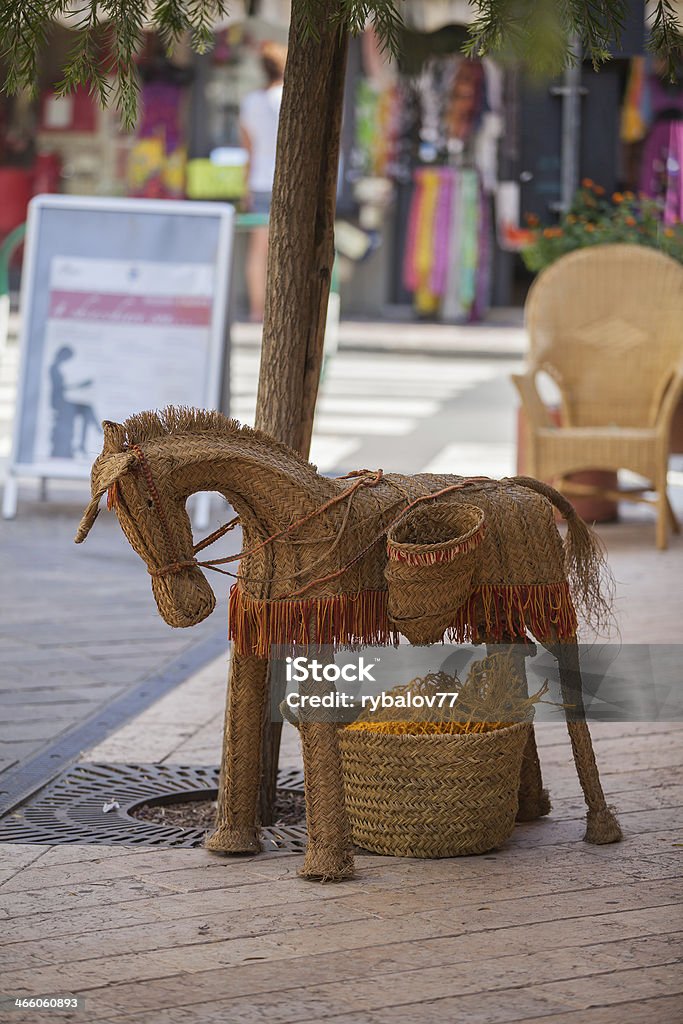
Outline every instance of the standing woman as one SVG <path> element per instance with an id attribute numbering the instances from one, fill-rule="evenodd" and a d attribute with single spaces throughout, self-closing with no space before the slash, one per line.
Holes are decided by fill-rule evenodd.
<path id="1" fill-rule="evenodd" d="M 274 175 L 277 133 L 287 50 L 285 46 L 269 41 L 261 47 L 261 62 L 266 81 L 265 87 L 250 93 L 243 99 L 240 111 L 240 128 L 243 146 L 249 153 L 249 207 L 251 212 L 269 215 Z M 251 322 L 262 322 L 264 313 L 266 271 L 268 243 L 268 225 L 253 228 L 250 235 L 246 267 L 246 276 L 250 307 Z"/>

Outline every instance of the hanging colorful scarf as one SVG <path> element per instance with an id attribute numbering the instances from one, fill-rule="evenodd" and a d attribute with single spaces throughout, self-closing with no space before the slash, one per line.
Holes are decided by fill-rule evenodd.
<path id="1" fill-rule="evenodd" d="M 429 287 L 432 293 L 437 296 L 442 297 L 445 291 L 448 263 L 449 233 L 452 202 L 453 198 L 455 171 L 451 168 L 442 168 L 438 170 L 439 182 L 439 188 L 434 225 L 434 234 L 433 243 L 434 255 Z"/>
<path id="2" fill-rule="evenodd" d="M 683 217 L 683 121 L 671 121 L 669 128 L 669 142 L 667 158 L 667 181 L 665 197 L 664 224 L 668 226 L 679 223 Z"/>
<path id="3" fill-rule="evenodd" d="M 446 320 L 458 320 L 462 318 L 463 312 L 460 302 L 459 288 L 460 266 L 461 199 L 461 173 L 455 170 L 453 178 L 451 212 L 448 227 L 448 244 L 447 263 L 444 296 L 441 310 L 442 318 Z"/>
<path id="4" fill-rule="evenodd" d="M 414 292 L 418 286 L 418 281 L 416 259 L 416 251 L 420 220 L 422 215 L 423 193 L 423 180 L 420 172 L 416 172 L 414 178 L 413 191 L 410 204 L 403 264 L 403 283 L 407 290 Z"/>
<path id="5" fill-rule="evenodd" d="M 647 130 L 647 126 L 643 112 L 644 93 L 646 89 L 646 62 L 644 57 L 634 57 L 631 63 L 621 116 L 620 136 L 622 141 L 626 143 L 637 143 L 645 137 Z"/>
<path id="6" fill-rule="evenodd" d="M 433 235 L 439 188 L 438 174 L 434 169 L 422 168 L 414 172 L 414 190 L 410 208 L 403 271 L 404 283 L 407 289 L 413 292 L 415 305 L 419 312 L 432 313 L 438 304 L 438 300 L 431 290 L 430 281 L 433 263 Z"/>
<path id="7" fill-rule="evenodd" d="M 439 172 L 434 169 L 421 169 L 415 173 L 422 176 L 423 190 L 415 248 L 415 272 L 417 284 L 414 295 L 415 306 L 419 313 L 426 314 L 433 313 L 438 307 L 438 298 L 431 289 L 430 284 L 431 273 L 434 257 L 433 238 L 439 188 Z"/>
<path id="8" fill-rule="evenodd" d="M 470 316 L 471 321 L 481 320 L 485 315 L 490 305 L 492 246 L 492 232 L 490 199 L 480 182 L 479 187 L 479 246 L 478 263 L 476 279 L 476 293 Z"/>
<path id="9" fill-rule="evenodd" d="M 478 177 L 475 171 L 467 169 L 461 172 L 461 248 L 459 288 L 461 306 L 469 314 L 476 296 L 476 280 L 479 250 L 479 214 Z"/>

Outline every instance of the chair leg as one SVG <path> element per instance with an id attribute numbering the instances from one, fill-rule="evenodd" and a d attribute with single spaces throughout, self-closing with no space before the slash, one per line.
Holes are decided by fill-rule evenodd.
<path id="1" fill-rule="evenodd" d="M 583 705 L 582 683 L 577 642 L 575 640 L 553 644 L 550 648 L 558 659 L 560 683 L 563 701 L 566 707 L 565 714 L 577 772 L 587 807 L 587 829 L 584 837 L 585 841 L 598 845 L 619 842 L 622 838 L 622 832 L 614 812 L 608 807 L 602 788 Z"/>
<path id="2" fill-rule="evenodd" d="M 665 485 L 660 484 L 657 495 L 656 547 L 660 550 L 666 550 L 668 545 L 668 523 L 669 519 L 668 502 Z"/>
<path id="3" fill-rule="evenodd" d="M 670 529 L 676 534 L 681 534 L 681 525 L 674 511 L 667 493 L 666 496 L 667 509 Z"/>
<path id="4" fill-rule="evenodd" d="M 268 660 L 249 656 L 233 655 L 231 665 L 225 716 L 224 736 L 215 831 L 206 840 L 206 848 L 213 852 L 232 854 L 255 853 L 261 849 L 257 825 L 257 809 L 260 790 L 262 727 L 267 699 L 268 677 Z"/>

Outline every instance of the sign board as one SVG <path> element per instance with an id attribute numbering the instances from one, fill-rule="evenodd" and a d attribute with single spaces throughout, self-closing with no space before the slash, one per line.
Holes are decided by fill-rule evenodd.
<path id="1" fill-rule="evenodd" d="M 20 373 L 12 455 L 3 508 L 5 518 L 15 514 L 18 477 L 87 479 L 92 462 L 102 448 L 101 420 L 121 421 L 133 413 L 175 404 L 218 409 L 221 395 L 235 210 L 226 204 L 45 195 L 30 203 L 21 300 Z"/>

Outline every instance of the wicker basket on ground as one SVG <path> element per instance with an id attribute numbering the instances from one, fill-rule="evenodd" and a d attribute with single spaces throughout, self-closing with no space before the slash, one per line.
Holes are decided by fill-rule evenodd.
<path id="1" fill-rule="evenodd" d="M 440 506 L 419 506 L 413 509 L 387 533 L 388 564 L 385 571 L 388 587 L 389 619 L 412 644 L 426 644 L 440 641 L 449 625 L 453 624 L 455 612 L 469 598 L 472 587 L 479 545 L 484 536 L 484 513 L 479 507 L 469 504 L 445 503 Z"/>
<path id="2" fill-rule="evenodd" d="M 355 844 L 377 853 L 406 857 L 437 858 L 483 853 L 501 847 L 511 834 L 517 811 L 522 759 L 533 716 L 533 704 L 546 689 L 530 698 L 515 697 L 509 659 L 499 656 L 485 659 L 474 667 L 458 701 L 448 712 L 428 712 L 400 721 L 387 719 L 390 712 L 359 720 L 340 730 L 346 803 Z M 444 692 L 445 678 L 453 684 L 455 678 L 439 673 L 391 691 L 393 695 L 409 692 L 422 695 Z M 490 697 L 497 706 L 490 717 L 501 713 L 514 724 L 482 720 L 485 702 Z M 508 692 L 503 700 L 499 699 L 504 688 Z"/>

